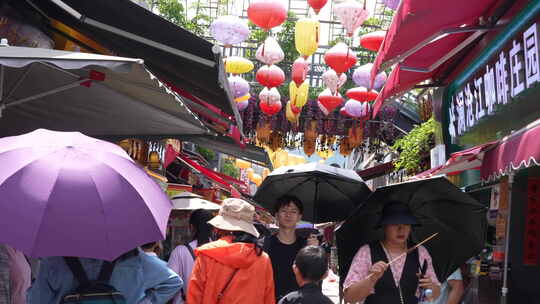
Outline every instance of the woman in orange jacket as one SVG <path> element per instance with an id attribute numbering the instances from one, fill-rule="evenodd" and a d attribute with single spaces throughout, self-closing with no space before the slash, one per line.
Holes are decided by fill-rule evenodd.
<path id="1" fill-rule="evenodd" d="M 273 273 L 270 259 L 256 243 L 259 234 L 253 224 L 255 210 L 252 205 L 240 199 L 232 198 L 224 200 L 218 215 L 208 222 L 220 231 L 222 236 L 219 240 L 203 245 L 195 250 L 196 259 L 188 289 L 187 303 L 192 304 L 251 304 L 255 303 L 266 304 L 275 304 Z"/>

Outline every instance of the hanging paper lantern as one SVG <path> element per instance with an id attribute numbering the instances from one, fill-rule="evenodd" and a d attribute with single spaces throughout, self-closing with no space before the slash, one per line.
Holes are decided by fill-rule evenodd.
<path id="1" fill-rule="evenodd" d="M 299 108 L 303 107 L 307 102 L 307 100 L 309 96 L 309 83 L 306 81 L 300 85 L 301 86 L 297 88 L 296 97 L 294 100 L 294 105 Z"/>
<path id="2" fill-rule="evenodd" d="M 303 108 L 295 106 L 292 102 L 291 104 L 291 111 L 296 115 L 300 113 L 301 113 L 302 109 Z"/>
<path id="3" fill-rule="evenodd" d="M 309 64 L 304 58 L 300 57 L 293 62 L 292 69 L 291 68 L 292 80 L 297 84 L 295 85 L 299 86 L 306 80 L 307 74 L 309 70 Z"/>
<path id="4" fill-rule="evenodd" d="M 342 87 L 346 82 L 347 78 L 346 74 L 341 74 L 338 76 L 336 72 L 334 70 L 330 69 L 326 71 L 322 74 L 322 79 L 327 88 L 329 88 L 332 93 L 335 94 L 337 93 L 338 89 Z"/>
<path id="5" fill-rule="evenodd" d="M 289 84 L 289 97 L 291 102 L 293 103 L 297 102 L 294 100 L 296 100 L 298 88 L 296 84 L 295 83 L 291 81 Z"/>
<path id="6" fill-rule="evenodd" d="M 324 107 L 329 112 L 333 111 L 336 107 L 340 106 L 343 102 L 343 100 L 342 96 L 338 93 L 339 94 L 333 94 L 328 88 L 321 92 L 318 97 L 318 100 Z"/>
<path id="7" fill-rule="evenodd" d="M 352 118 L 352 117 L 347 111 L 345 106 L 341 108 L 340 109 L 339 113 L 343 116 Z"/>
<path id="8" fill-rule="evenodd" d="M 355 52 L 348 47 L 344 42 L 340 42 L 326 52 L 324 56 L 324 60 L 326 64 L 336 71 L 336 73 L 340 74 L 345 72 L 355 65 L 357 61 Z"/>
<path id="9" fill-rule="evenodd" d="M 232 57 L 227 57 L 225 60 L 225 69 L 227 73 L 236 74 L 242 74 L 247 73 L 252 71 L 254 67 L 254 64 L 249 60 L 248 59 L 236 56 L 230 56 Z"/>
<path id="10" fill-rule="evenodd" d="M 269 88 L 265 88 L 260 92 L 259 97 L 260 100 L 259 104 L 261 111 L 268 115 L 274 115 L 278 113 L 282 108 L 282 104 L 280 100 L 281 97 L 278 90 L 275 88 L 267 89 Z"/>
<path id="11" fill-rule="evenodd" d="M 322 101 L 317 101 L 317 104 L 322 113 L 326 116 L 331 112 L 320 102 Z"/>
<path id="12" fill-rule="evenodd" d="M 289 122 L 293 123 L 297 123 L 298 121 L 299 116 L 298 113 L 294 113 L 294 112 L 292 109 L 292 104 L 289 100 L 286 105 L 286 117 Z"/>
<path id="13" fill-rule="evenodd" d="M 307 18 L 302 18 L 296 22 L 295 27 L 295 45 L 298 52 L 306 58 L 310 56 L 316 52 L 318 48 L 319 38 L 320 24 L 318 20 Z"/>
<path id="14" fill-rule="evenodd" d="M 243 100 L 245 101 L 237 102 L 236 104 L 239 111 L 242 111 L 246 109 L 249 105 L 249 100 Z"/>
<path id="15" fill-rule="evenodd" d="M 235 102 L 240 103 L 238 102 L 242 102 L 250 99 L 251 95 L 248 93 L 244 95 L 239 97 L 235 98 Z"/>
<path id="16" fill-rule="evenodd" d="M 375 101 L 378 96 L 378 92 L 374 90 L 368 90 L 367 88 L 363 87 L 355 87 L 357 88 L 353 88 L 349 89 L 346 93 L 346 96 L 352 99 L 362 102 Z"/>
<path id="17" fill-rule="evenodd" d="M 347 101 L 342 109 L 350 116 L 356 118 L 362 116 L 363 107 L 363 103 L 360 102 L 352 99 L 351 99 Z"/>
<path id="18" fill-rule="evenodd" d="M 250 33 L 250 31 L 246 22 L 235 16 L 222 16 L 213 21 L 210 27 L 210 31 L 213 38 L 222 43 L 227 47 L 230 47 L 231 45 L 240 43 L 246 40 Z"/>
<path id="19" fill-rule="evenodd" d="M 237 76 L 232 76 L 228 78 L 229 85 L 233 94 L 234 97 L 237 98 L 241 97 L 249 93 L 250 88 L 249 84 L 246 80 L 241 77 Z"/>
<path id="20" fill-rule="evenodd" d="M 349 0 L 340 4 L 335 7 L 334 12 L 338 18 L 340 22 L 346 30 L 349 37 L 352 37 L 355 30 L 359 28 L 369 16 L 368 10 L 364 7 L 365 5 L 353 0 Z"/>
<path id="21" fill-rule="evenodd" d="M 287 16 L 287 9 L 285 5 L 282 1 L 278 0 L 257 0 L 250 3 L 247 11 L 248 17 L 254 24 L 266 30 L 270 30 L 272 28 L 280 25 L 286 20 Z"/>
<path id="22" fill-rule="evenodd" d="M 328 0 L 308 0 L 308 3 L 313 10 L 317 15 L 320 11 L 326 4 Z"/>
<path id="23" fill-rule="evenodd" d="M 396 10 L 399 6 L 400 0 L 384 0 L 384 4 L 389 8 L 393 10 Z"/>
<path id="24" fill-rule="evenodd" d="M 371 72 L 373 65 L 372 63 L 368 63 L 357 68 L 354 72 L 352 77 L 354 82 L 357 86 L 366 87 L 370 87 Z M 387 74 L 383 71 L 376 75 L 374 82 L 373 88 L 377 90 L 383 87 L 387 79 Z"/>
<path id="25" fill-rule="evenodd" d="M 385 37 L 386 33 L 385 31 L 376 31 L 361 36 L 360 39 L 360 45 L 364 48 L 368 49 L 369 50 L 377 52 L 382 44 L 383 41 Z"/>
<path id="26" fill-rule="evenodd" d="M 271 36 L 268 36 L 262 45 L 259 46 L 256 52 L 256 58 L 260 61 L 268 65 L 272 65 L 281 62 L 284 58 L 284 53 L 279 44 L 275 38 Z"/>
<path id="27" fill-rule="evenodd" d="M 264 65 L 258 70 L 256 74 L 256 80 L 262 85 L 266 87 L 271 88 L 279 86 L 283 83 L 285 79 L 285 75 L 282 69 L 275 65 L 268 66 Z"/>

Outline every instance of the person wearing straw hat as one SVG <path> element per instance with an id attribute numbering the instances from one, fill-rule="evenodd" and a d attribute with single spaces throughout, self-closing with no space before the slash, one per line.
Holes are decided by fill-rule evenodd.
<path id="1" fill-rule="evenodd" d="M 272 266 L 268 256 L 257 243 L 259 234 L 254 225 L 255 208 L 247 202 L 236 198 L 224 199 L 218 215 L 208 222 L 215 228 L 220 239 L 195 249 L 196 260 L 189 284 L 187 299 L 187 303 L 194 304 L 208 304 L 223 303 L 250 304 L 254 303 L 275 304 L 274 286 Z"/>
<path id="2" fill-rule="evenodd" d="M 348 303 L 362 302 L 366 304 L 417 304 L 423 296 L 420 289 L 432 290 L 431 295 L 427 295 L 427 300 L 431 301 L 438 298 L 440 291 L 440 285 L 434 271 L 430 254 L 424 246 L 418 246 L 417 250 L 408 250 L 408 242 L 412 227 L 418 225 L 418 222 L 405 204 L 398 202 L 387 202 L 383 209 L 383 213 L 378 225 L 384 229 L 384 240 L 362 246 L 355 256 L 343 285 L 345 300 Z"/>

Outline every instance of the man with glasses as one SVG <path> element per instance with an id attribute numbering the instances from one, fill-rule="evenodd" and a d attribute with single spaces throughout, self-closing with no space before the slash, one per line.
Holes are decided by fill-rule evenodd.
<path id="1" fill-rule="evenodd" d="M 279 229 L 277 234 L 265 238 L 263 247 L 271 259 L 273 269 L 276 295 L 276 302 L 289 293 L 295 291 L 299 288 L 293 270 L 293 265 L 295 257 L 302 248 L 308 245 L 319 245 L 317 238 L 311 236 L 307 239 L 298 238 L 296 234 L 296 225 L 300 222 L 303 212 L 303 204 L 296 198 L 289 195 L 279 198 L 275 206 L 274 213 Z"/>

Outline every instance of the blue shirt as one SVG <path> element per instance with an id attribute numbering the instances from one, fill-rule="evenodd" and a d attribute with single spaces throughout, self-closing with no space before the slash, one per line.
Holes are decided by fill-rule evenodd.
<path id="1" fill-rule="evenodd" d="M 457 280 L 461 281 L 462 279 L 462 275 L 460 270 L 459 267 L 456 271 L 451 274 L 443 284 L 441 284 L 441 290 L 440 295 L 435 301 L 431 302 L 424 302 L 422 303 L 429 304 L 446 304 L 448 301 L 450 289 L 448 285 L 448 281 L 453 280 Z"/>
<path id="2" fill-rule="evenodd" d="M 116 262 L 110 282 L 126 299 L 127 303 L 142 303 L 164 304 L 176 294 L 182 286 L 182 282 L 178 275 L 167 267 L 166 263 L 155 257 L 139 252 L 139 254 Z M 78 285 L 71 271 L 62 257 L 49 257 L 42 260 L 40 271 L 37 279 L 28 291 L 28 304 L 58 304 L 64 296 L 75 289 Z M 81 262 L 90 280 L 97 279 L 103 260 L 80 258 Z"/>

